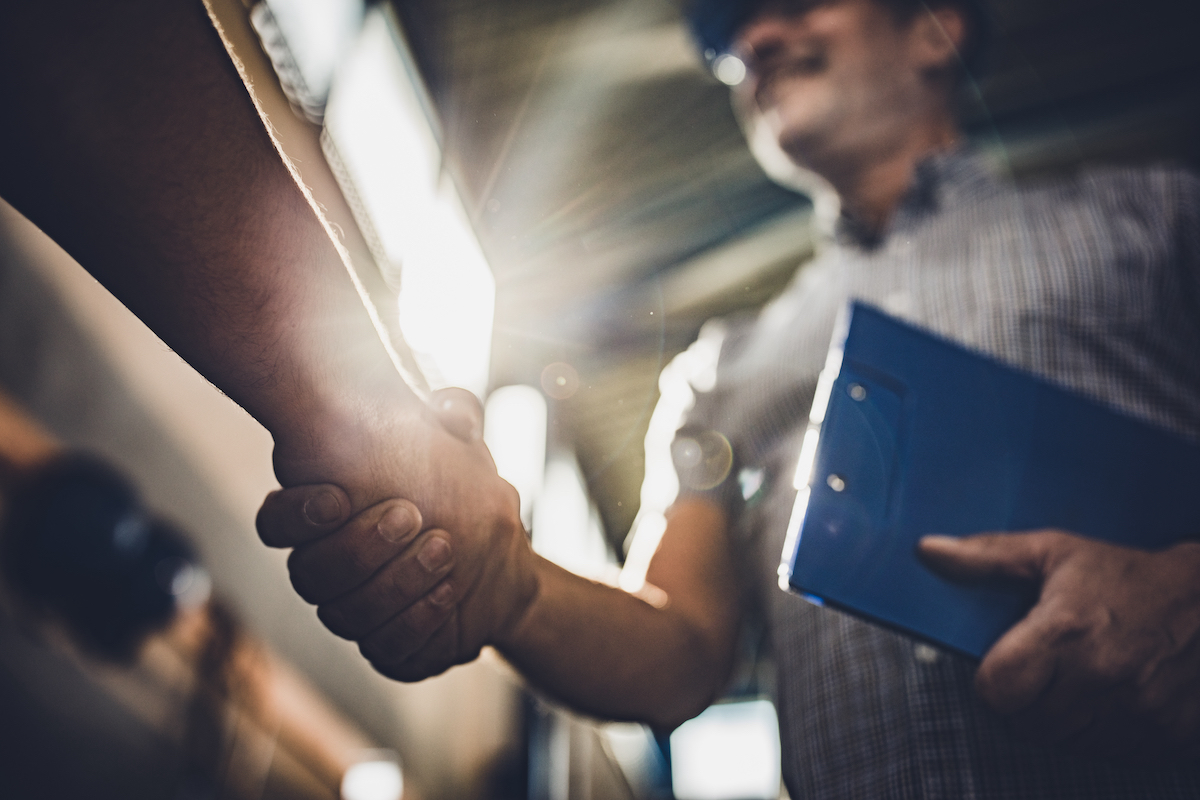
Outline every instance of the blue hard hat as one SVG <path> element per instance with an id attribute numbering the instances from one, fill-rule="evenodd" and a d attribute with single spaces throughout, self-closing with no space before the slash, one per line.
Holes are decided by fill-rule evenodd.
<path id="1" fill-rule="evenodd" d="M 701 52 L 710 65 L 721 55 L 730 52 L 737 33 L 769 0 L 688 0 L 685 4 L 685 14 L 694 37 Z M 962 53 L 963 63 L 969 72 L 978 75 L 983 65 L 983 57 L 992 33 L 991 15 L 986 7 L 986 0 L 940 0 L 958 6 L 967 14 L 970 28 L 969 46 Z M 816 0 L 791 0 L 790 5 L 796 6 L 797 11 L 817 4 Z M 877 0 L 885 5 L 896 0 Z M 785 9 L 789 4 L 788 0 L 781 0 Z"/>

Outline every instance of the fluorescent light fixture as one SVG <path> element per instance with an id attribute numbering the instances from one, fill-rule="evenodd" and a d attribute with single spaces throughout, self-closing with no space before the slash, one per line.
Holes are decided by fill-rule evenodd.
<path id="1" fill-rule="evenodd" d="M 716 704 L 675 730 L 670 737 L 672 784 L 676 800 L 777 800 L 780 791 L 781 765 L 778 723 L 774 706 L 767 699 Z"/>
<path id="2" fill-rule="evenodd" d="M 358 45 L 338 72 L 325 114 L 325 125 L 388 259 L 400 267 L 399 318 L 401 330 L 433 388 L 459 385 L 481 396 L 487 387 L 495 290 L 493 276 L 468 220 L 456 188 L 441 169 L 441 152 L 429 104 L 412 60 L 386 12 L 378 8 L 368 13 Z"/>
<path id="3" fill-rule="evenodd" d="M 403 780 L 400 767 L 391 751 L 367 751 L 364 760 L 351 766 L 343 776 L 340 789 L 342 800 L 400 800 L 403 793 Z"/>
<path id="4" fill-rule="evenodd" d="M 364 18 L 364 0 L 265 0 L 253 6 L 251 20 L 289 98 L 311 116 L 318 119 L 330 89 L 331 82 L 341 60 L 353 45 Z"/>
<path id="5" fill-rule="evenodd" d="M 545 473 L 547 425 L 548 413 L 544 395 L 535 387 L 523 385 L 513 385 L 497 389 L 490 394 L 486 402 L 484 422 L 484 440 L 494 459 L 499 475 L 513 485 L 520 495 L 522 519 L 527 525 L 531 523 L 532 508 L 542 489 Z"/>
<path id="6" fill-rule="evenodd" d="M 573 572 L 592 578 L 603 578 L 612 567 L 613 560 L 602 531 L 598 515 L 589 499 L 582 474 L 574 456 L 566 453 L 552 455 L 547 464 L 543 489 L 533 511 L 532 544 L 534 550 L 549 560 Z"/>

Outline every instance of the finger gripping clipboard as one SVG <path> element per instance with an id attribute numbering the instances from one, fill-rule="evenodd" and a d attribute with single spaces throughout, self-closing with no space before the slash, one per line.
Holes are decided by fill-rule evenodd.
<path id="1" fill-rule="evenodd" d="M 852 302 L 835 335 L 818 387 L 796 474 L 798 495 L 787 534 L 780 571 L 781 585 L 822 604 L 828 604 L 977 659 L 1034 603 L 1036 588 L 1014 584 L 965 585 L 938 576 L 918 561 L 915 550 L 920 536 L 1057 528 L 1128 546 L 1156 550 L 1200 535 L 1200 445 L 1104 406 L 898 320 L 866 304 Z"/>

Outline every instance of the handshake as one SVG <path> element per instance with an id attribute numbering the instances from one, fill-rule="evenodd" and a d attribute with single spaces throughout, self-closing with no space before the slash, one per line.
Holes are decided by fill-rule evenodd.
<path id="1" fill-rule="evenodd" d="M 318 617 L 335 635 L 358 642 L 363 655 L 384 675 L 400 681 L 419 681 L 476 658 L 484 645 L 501 644 L 520 622 L 536 594 L 535 557 L 520 519 L 518 492 L 500 477 L 482 439 L 482 409 L 476 397 L 463 389 L 448 389 L 435 393 L 430 403 L 433 417 L 392 428 L 396 452 L 367 466 L 358 485 L 304 484 L 272 492 L 257 515 L 258 533 L 268 546 L 294 549 L 287 563 L 293 585 L 302 598 L 318 607 Z M 290 476 L 310 471 L 276 446 L 276 470 L 287 487 Z M 389 490 L 394 496 L 365 505 L 362 498 L 375 499 Z M 387 441 L 373 440 L 376 451 Z"/>

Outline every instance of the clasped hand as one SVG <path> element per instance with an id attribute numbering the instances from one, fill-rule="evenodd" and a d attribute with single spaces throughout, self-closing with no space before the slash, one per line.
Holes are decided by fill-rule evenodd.
<path id="1" fill-rule="evenodd" d="M 483 646 L 495 640 L 518 620 L 536 590 L 530 545 L 519 518 L 519 500 L 513 487 L 499 479 L 481 438 L 482 412 L 476 399 L 465 390 L 445 390 L 434 395 L 431 404 L 437 421 L 458 440 L 470 444 L 474 457 L 486 461 L 492 480 L 456 492 L 459 500 L 475 501 L 458 513 L 464 529 L 449 531 L 427 525 L 418 506 L 406 499 L 388 499 L 361 510 L 354 509 L 348 493 L 336 485 L 307 485 L 278 490 L 267 497 L 256 520 L 260 537 L 269 547 L 294 548 L 287 562 L 293 586 L 303 599 L 317 606 L 319 619 L 335 634 L 358 642 L 363 655 L 384 675 L 402 681 L 418 681 L 475 658 Z M 414 497 L 413 486 L 396 485 L 394 495 Z M 411 458 L 440 458 L 444 453 L 414 453 Z M 473 476 L 443 471 L 436 473 L 468 480 Z M 443 486 L 449 497 L 453 487 Z"/>
<path id="2" fill-rule="evenodd" d="M 977 672 L 976 688 L 986 703 L 1015 722 L 1030 737 L 1093 756 L 1112 756 L 1149 761 L 1200 756 L 1200 543 L 1187 542 L 1160 552 L 1139 551 L 1053 530 L 1025 533 L 980 535 L 958 539 L 930 535 L 921 541 L 920 556 L 941 573 L 964 581 L 1001 577 L 1039 583 L 1039 602 L 987 652 Z"/>

